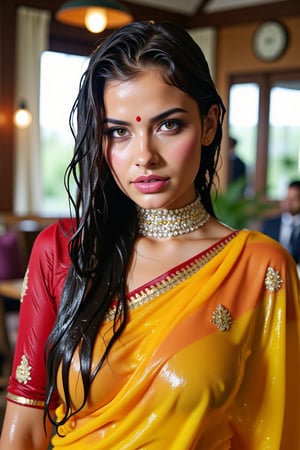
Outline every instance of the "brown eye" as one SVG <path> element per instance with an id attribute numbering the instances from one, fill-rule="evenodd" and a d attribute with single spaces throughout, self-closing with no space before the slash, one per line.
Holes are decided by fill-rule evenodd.
<path id="1" fill-rule="evenodd" d="M 173 130 L 175 126 L 175 123 L 173 121 L 169 121 L 164 123 L 164 127 L 169 130 Z"/>
<path id="2" fill-rule="evenodd" d="M 115 129 L 113 135 L 117 137 L 124 137 L 126 134 L 126 130 L 123 128 L 117 128 L 119 129 Z"/>
<path id="3" fill-rule="evenodd" d="M 159 131 L 163 132 L 172 131 L 179 131 L 183 126 L 182 122 L 177 119 L 169 119 L 160 124 L 159 129 Z"/>
<path id="4" fill-rule="evenodd" d="M 111 138 L 116 139 L 125 137 L 129 135 L 129 131 L 125 128 L 121 127 L 114 127 L 107 129 L 105 132 L 106 135 Z"/>

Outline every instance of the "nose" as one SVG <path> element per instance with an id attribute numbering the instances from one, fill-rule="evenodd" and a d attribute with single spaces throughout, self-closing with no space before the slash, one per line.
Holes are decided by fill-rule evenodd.
<path id="1" fill-rule="evenodd" d="M 153 166 L 157 164 L 159 160 L 159 155 L 153 138 L 152 138 L 146 134 L 141 134 L 136 137 L 135 148 L 135 162 L 136 166 L 143 167 L 148 167 Z"/>

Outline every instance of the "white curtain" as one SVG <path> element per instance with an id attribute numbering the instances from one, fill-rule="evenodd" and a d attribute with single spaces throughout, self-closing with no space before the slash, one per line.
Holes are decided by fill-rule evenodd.
<path id="1" fill-rule="evenodd" d="M 17 108 L 21 100 L 25 102 L 32 115 L 32 123 L 28 128 L 24 129 L 15 128 L 15 159 L 14 164 L 15 170 L 14 203 L 14 212 L 17 214 L 34 214 L 40 211 L 41 196 L 40 167 L 40 135 L 39 112 L 40 86 L 40 61 L 41 53 L 48 48 L 49 34 L 49 26 L 51 15 L 49 11 L 34 9 L 22 6 L 17 9 L 16 61 L 16 92 L 15 107 Z"/>
<path id="2" fill-rule="evenodd" d="M 215 72 L 216 56 L 216 52 L 217 32 L 215 28 L 203 28 L 197 29 L 189 30 L 189 33 L 200 47 L 204 54 L 208 63 L 212 77 L 214 80 Z"/>

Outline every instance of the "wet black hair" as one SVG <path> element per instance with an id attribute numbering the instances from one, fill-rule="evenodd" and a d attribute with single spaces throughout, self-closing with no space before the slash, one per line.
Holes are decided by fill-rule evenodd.
<path id="1" fill-rule="evenodd" d="M 87 400 L 90 386 L 114 344 L 125 328 L 127 317 L 126 294 L 126 273 L 137 232 L 137 217 L 136 208 L 132 201 L 117 187 L 103 154 L 103 120 L 105 116 L 103 96 L 105 86 L 108 81 L 134 79 L 137 75 L 150 69 L 159 70 L 165 82 L 175 86 L 185 92 L 197 102 L 202 121 L 213 104 L 219 107 L 219 121 L 213 141 L 202 151 L 200 167 L 195 180 L 195 186 L 207 211 L 214 216 L 210 193 L 215 179 L 222 135 L 222 122 L 225 109 L 211 76 L 207 62 L 202 51 L 186 30 L 169 23 L 135 22 L 115 31 L 95 48 L 90 58 L 88 67 L 82 78 L 78 95 L 71 114 L 71 125 L 75 139 L 74 155 L 66 173 L 65 182 L 73 212 L 74 228 L 69 247 L 71 265 L 63 290 L 56 322 L 47 343 L 46 354 L 47 371 L 46 414 L 56 389 L 58 368 L 61 366 L 65 401 L 65 416 L 57 425 L 65 423 L 71 415 L 77 412 L 72 409 L 68 381 L 69 370 L 74 352 L 79 349 L 81 375 L 84 388 L 84 397 L 80 410 Z M 113 324 L 113 336 L 95 369 L 91 374 L 93 345 L 113 300 L 118 303 Z M 74 180 L 76 185 L 75 197 L 71 187 Z"/>

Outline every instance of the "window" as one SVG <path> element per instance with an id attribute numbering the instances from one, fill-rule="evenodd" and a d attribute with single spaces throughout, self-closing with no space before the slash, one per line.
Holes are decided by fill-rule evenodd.
<path id="1" fill-rule="evenodd" d="M 77 96 L 81 76 L 87 62 L 87 58 L 80 56 L 55 52 L 51 51 L 47 51 L 42 53 L 41 62 L 40 114 L 41 142 L 41 165 L 43 202 L 42 200 L 43 210 L 40 212 L 45 215 L 65 215 L 68 211 L 68 203 L 66 193 L 64 186 L 64 173 L 73 153 L 74 140 L 69 125 L 69 118 L 72 106 Z"/>
<path id="2" fill-rule="evenodd" d="M 280 200 L 285 193 L 288 183 L 295 179 L 300 179 L 299 163 L 300 153 L 300 72 L 295 72 L 287 73 L 233 76 L 230 81 L 229 102 L 229 134 L 238 139 L 237 152 L 247 165 L 248 185 L 248 191 L 264 191 L 270 200 Z"/>
<path id="3" fill-rule="evenodd" d="M 255 171 L 256 159 L 256 148 L 258 124 L 259 102 L 259 87 L 257 83 L 239 83 L 231 85 L 230 93 L 229 124 L 229 132 L 230 136 L 237 140 L 237 143 L 235 151 L 237 155 L 246 165 L 247 178 L 246 182 L 247 190 L 251 192 L 253 188 L 253 179 Z"/>
<path id="4" fill-rule="evenodd" d="M 272 199 L 277 199 L 282 197 L 282 193 L 284 193 L 289 182 L 300 177 L 299 168 L 300 136 L 300 80 L 297 88 L 293 83 L 286 81 L 272 83 L 270 94 L 269 135 L 268 138 L 269 143 L 268 158 L 267 183 L 267 188 L 268 196 Z"/>

